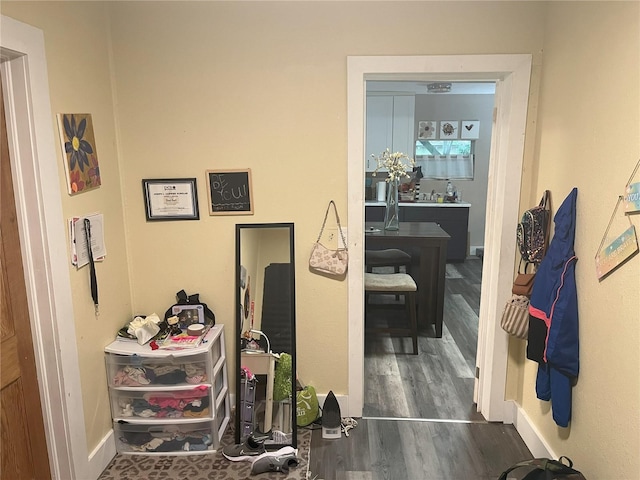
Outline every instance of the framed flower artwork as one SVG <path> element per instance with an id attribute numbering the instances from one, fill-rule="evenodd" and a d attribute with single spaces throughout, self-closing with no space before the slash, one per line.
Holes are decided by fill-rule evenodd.
<path id="1" fill-rule="evenodd" d="M 99 187 L 101 183 L 101 179 L 91 114 L 58 114 L 58 123 L 65 168 L 67 174 L 68 194 L 73 195 Z"/>
<path id="2" fill-rule="evenodd" d="M 464 119 L 461 123 L 460 132 L 460 139 L 478 139 L 479 135 L 480 121 L 464 121 Z"/>
<path id="3" fill-rule="evenodd" d="M 458 133 L 459 125 L 459 121 L 440 121 L 439 126 L 440 124 L 439 133 L 439 139 L 447 140 L 448 139 L 458 139 L 459 131 Z"/>
<path id="4" fill-rule="evenodd" d="M 436 133 L 437 129 L 435 121 L 418 121 L 418 139 L 432 139 L 436 138 Z"/>

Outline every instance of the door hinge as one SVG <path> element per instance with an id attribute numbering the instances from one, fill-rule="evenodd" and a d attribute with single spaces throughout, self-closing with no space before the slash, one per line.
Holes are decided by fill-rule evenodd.
<path id="1" fill-rule="evenodd" d="M 476 366 L 475 371 L 475 378 L 478 379 L 479 379 L 480 375 L 480 368 Z"/>

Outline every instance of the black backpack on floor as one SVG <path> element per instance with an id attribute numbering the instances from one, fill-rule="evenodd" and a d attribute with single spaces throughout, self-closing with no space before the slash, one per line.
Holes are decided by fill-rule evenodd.
<path id="1" fill-rule="evenodd" d="M 525 476 L 509 477 L 521 480 L 586 480 L 582 473 L 572 468 L 574 463 L 567 457 L 562 456 L 557 460 L 542 458 L 527 460 L 518 463 L 510 467 L 500 475 L 499 480 L 507 480 L 510 472 L 518 470 L 518 475 L 523 475 Z M 563 459 L 567 461 L 569 465 L 563 464 Z"/>

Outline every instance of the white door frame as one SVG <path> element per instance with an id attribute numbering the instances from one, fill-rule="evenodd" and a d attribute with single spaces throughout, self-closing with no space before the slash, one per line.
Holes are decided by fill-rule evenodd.
<path id="1" fill-rule="evenodd" d="M 53 126 L 55 121 L 51 111 L 43 31 L 5 16 L 0 16 L 0 27 L 2 34 L 0 41 L 1 66 L 7 126 L 7 137 L 10 155 L 25 279 L 38 381 L 52 478 L 61 480 L 97 478 L 97 474 L 89 470 L 71 289 L 66 255 L 59 254 L 67 251 Z"/>
<path id="2" fill-rule="evenodd" d="M 458 81 L 488 80 L 496 82 L 496 107 L 492 138 L 487 201 L 487 222 L 485 230 L 485 248 L 476 363 L 482 373 L 476 385 L 478 410 L 488 421 L 511 421 L 509 404 L 504 399 L 508 345 L 508 335 L 499 327 L 499 315 L 511 289 L 515 251 L 514 234 L 518 217 L 522 166 L 532 58 L 529 54 L 509 55 L 399 56 L 353 56 L 347 58 L 348 104 L 348 178 L 353 180 L 348 183 L 348 245 L 350 251 L 348 285 L 348 378 L 349 385 L 348 416 L 362 417 L 364 398 L 364 304 L 363 300 L 364 212 L 364 180 L 364 161 L 366 80 L 435 80 Z"/>

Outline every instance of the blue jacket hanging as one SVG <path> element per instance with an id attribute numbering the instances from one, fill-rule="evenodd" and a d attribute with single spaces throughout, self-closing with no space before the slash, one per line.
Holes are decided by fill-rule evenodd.
<path id="1" fill-rule="evenodd" d="M 527 358 L 539 363 L 536 385 L 536 392 L 539 399 L 552 402 L 553 419 L 559 426 L 567 427 L 571 417 L 571 393 L 578 376 L 579 363 L 578 311 L 575 267 L 577 260 L 574 249 L 577 189 L 574 188 L 560 206 L 554 218 L 555 229 L 553 238 L 545 255 L 537 271 L 529 307 L 529 329 L 527 351 Z"/>

